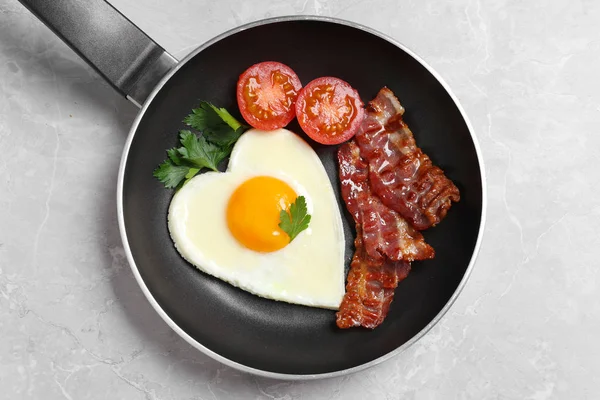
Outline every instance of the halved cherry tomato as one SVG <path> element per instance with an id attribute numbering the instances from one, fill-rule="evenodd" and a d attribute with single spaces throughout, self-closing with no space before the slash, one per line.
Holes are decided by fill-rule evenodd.
<path id="1" fill-rule="evenodd" d="M 237 86 L 237 100 L 240 111 L 245 121 L 255 128 L 265 130 L 274 130 L 285 126 L 295 117 L 295 103 L 299 92 L 302 87 L 300 80 L 296 74 L 290 67 L 278 62 L 267 61 L 253 65 L 240 75 Z"/>
<path id="2" fill-rule="evenodd" d="M 306 134 L 314 140 L 323 144 L 339 144 L 353 137 L 357 132 L 364 117 L 364 111 L 363 104 L 357 91 L 346 82 L 340 79 L 332 77 L 321 77 L 310 82 L 300 91 L 296 104 L 296 116 L 301 127 Z"/>

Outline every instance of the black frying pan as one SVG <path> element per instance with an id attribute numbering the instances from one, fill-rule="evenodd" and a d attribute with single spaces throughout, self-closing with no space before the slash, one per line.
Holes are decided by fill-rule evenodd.
<path id="1" fill-rule="evenodd" d="M 147 298 L 164 320 L 191 345 L 230 366 L 265 376 L 292 379 L 335 376 L 369 367 L 399 353 L 424 335 L 447 311 L 466 282 L 481 240 L 485 208 L 483 168 L 475 139 L 463 111 L 444 83 L 423 61 L 399 44 L 377 32 L 350 22 L 318 17 L 287 17 L 260 21 L 234 29 L 201 46 L 179 63 L 103 0 L 20 0 L 89 62 L 120 92 L 142 107 L 132 127 L 123 154 L 118 183 L 118 215 L 123 244 L 134 274 Z M 207 100 L 236 112 L 235 90 L 237 78 L 249 65 L 266 60 L 280 61 L 292 67 L 304 83 L 323 75 L 337 76 L 351 83 L 368 102 L 384 84 L 396 93 L 407 110 L 405 118 L 415 135 L 417 142 L 460 188 L 461 198 L 438 227 L 425 231 L 425 238 L 436 250 L 436 259 L 416 263 L 408 278 L 399 284 L 387 320 L 373 331 L 362 329 L 340 330 L 335 327 L 335 312 L 272 301 L 257 297 L 198 271 L 181 258 L 172 244 L 167 227 L 167 210 L 173 192 L 164 188 L 152 175 L 152 171 L 165 157 L 165 150 L 177 144 L 177 133 L 183 126 L 181 121 L 200 100 Z M 335 147 L 319 145 L 307 139 L 317 151 L 339 196 Z M 347 263 L 352 256 L 353 224 L 343 204 L 339 203 L 344 215 Z M 289 129 L 301 133 L 294 122 Z"/>

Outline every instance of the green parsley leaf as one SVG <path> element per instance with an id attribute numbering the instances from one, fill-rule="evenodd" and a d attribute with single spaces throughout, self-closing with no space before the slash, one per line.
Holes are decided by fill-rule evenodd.
<path id="1" fill-rule="evenodd" d="M 183 122 L 195 130 L 201 131 L 206 139 L 211 142 L 218 145 L 227 146 L 232 145 L 248 127 L 239 123 L 225 108 L 219 108 L 208 102 L 202 101 L 198 108 L 192 110 L 192 113 L 185 118 Z"/>
<path id="2" fill-rule="evenodd" d="M 301 232 L 306 229 L 307 229 L 312 217 L 307 212 L 307 208 L 306 201 L 304 196 L 299 196 L 294 203 L 290 204 L 289 210 L 281 210 L 280 215 L 280 222 L 279 226 L 283 231 L 287 233 L 290 238 L 290 242 Z"/>
<path id="3" fill-rule="evenodd" d="M 182 161 L 179 155 L 178 149 L 174 148 L 170 148 L 172 149 L 167 150 L 167 153 L 169 158 L 173 164 L 177 165 L 181 165 L 182 163 Z"/>
<path id="4" fill-rule="evenodd" d="M 159 167 L 154 170 L 153 175 L 168 188 L 174 188 L 178 186 L 180 182 L 184 179 L 189 172 L 190 168 L 186 166 L 180 166 L 176 165 L 170 160 L 165 160 Z"/>
<path id="5" fill-rule="evenodd" d="M 226 109 L 217 107 L 208 102 L 201 102 L 198 108 L 192 110 L 191 114 L 184 119 L 184 123 L 201 133 L 201 136 L 189 130 L 180 130 L 179 136 L 182 147 L 167 149 L 168 158 L 152 174 L 168 188 L 177 188 L 184 185 L 204 168 L 217 171 L 220 163 L 229 156 L 235 143 L 248 127 L 238 122 Z"/>
<path id="6" fill-rule="evenodd" d="M 226 124 L 230 126 L 230 128 L 234 130 L 235 131 L 242 127 L 242 124 L 237 121 L 225 108 L 218 108 L 212 104 L 208 103 L 209 105 Z"/>
<path id="7" fill-rule="evenodd" d="M 183 147 L 177 149 L 182 160 L 198 168 L 208 168 L 218 172 L 217 167 L 220 161 L 224 159 L 229 153 L 229 149 L 220 147 L 214 144 L 207 142 L 204 137 L 200 137 L 188 130 L 182 130 L 180 133 L 180 140 Z"/>
<path id="8" fill-rule="evenodd" d="M 183 184 L 184 185 L 196 175 L 200 170 L 199 168 L 189 168 L 188 172 L 185 176 L 185 180 Z"/>
<path id="9" fill-rule="evenodd" d="M 239 128 L 235 131 L 230 129 L 219 131 L 214 131 L 208 130 L 204 131 L 204 137 L 211 142 L 217 145 L 222 146 L 232 146 L 239 138 L 244 131 L 248 128 L 244 126 Z"/>
<path id="10" fill-rule="evenodd" d="M 187 125 L 196 130 L 201 131 L 208 129 L 208 127 L 215 127 L 213 126 L 224 124 L 220 117 L 214 112 L 210 106 L 210 103 L 206 102 L 201 102 L 198 108 L 192 109 L 192 113 L 187 116 L 183 121 Z"/>

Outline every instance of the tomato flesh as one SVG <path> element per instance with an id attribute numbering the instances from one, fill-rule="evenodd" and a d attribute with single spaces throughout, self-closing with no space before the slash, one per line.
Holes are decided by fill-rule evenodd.
<path id="1" fill-rule="evenodd" d="M 302 85 L 296 73 L 289 67 L 281 63 L 268 61 L 253 65 L 240 75 L 237 86 L 237 100 L 240 111 L 245 121 L 255 128 L 265 130 L 274 130 L 285 126 L 295 117 L 295 102 Z"/>
<path id="2" fill-rule="evenodd" d="M 306 134 L 314 140 L 323 144 L 339 144 L 353 137 L 359 129 L 364 117 L 364 111 L 363 104 L 357 91 L 346 82 L 340 79 L 332 77 L 321 77 L 310 82 L 300 92 L 296 104 L 296 116 L 301 127 Z"/>

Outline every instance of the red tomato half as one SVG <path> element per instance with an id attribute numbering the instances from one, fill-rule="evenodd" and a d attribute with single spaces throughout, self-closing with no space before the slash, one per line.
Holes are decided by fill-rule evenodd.
<path id="1" fill-rule="evenodd" d="M 268 61 L 253 65 L 240 75 L 237 86 L 237 100 L 240 111 L 246 122 L 255 128 L 265 130 L 274 130 L 285 126 L 295 117 L 295 102 L 302 85 L 296 73 L 289 67 L 281 63 Z"/>
<path id="2" fill-rule="evenodd" d="M 300 92 L 296 104 L 296 116 L 301 127 L 306 134 L 314 140 L 323 144 L 339 144 L 349 139 L 355 135 L 360 127 L 364 116 L 363 104 L 357 91 L 346 82 L 340 79 L 332 77 L 322 77 L 309 82 Z"/>

